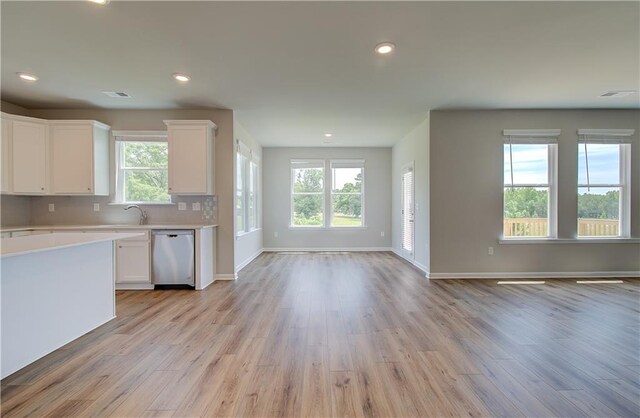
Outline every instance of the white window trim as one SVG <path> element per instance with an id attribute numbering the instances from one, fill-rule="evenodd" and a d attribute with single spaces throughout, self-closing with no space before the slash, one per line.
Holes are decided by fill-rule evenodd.
<path id="1" fill-rule="evenodd" d="M 502 207 L 503 213 L 502 218 L 504 221 L 504 188 L 507 187 L 546 187 L 549 191 L 548 214 L 548 235 L 541 237 L 505 237 L 503 230 L 500 235 L 500 241 L 516 241 L 521 240 L 525 241 L 538 240 L 550 240 L 557 239 L 558 235 L 558 167 L 558 138 L 561 133 L 561 129 L 530 129 L 526 130 L 506 129 L 503 132 L 505 144 L 546 144 L 548 149 L 548 184 L 505 184 L 503 179 Z"/>
<path id="2" fill-rule="evenodd" d="M 576 239 L 581 240 L 619 240 L 631 237 L 631 149 L 632 137 L 635 133 L 635 129 L 580 129 L 577 131 L 578 137 L 578 146 L 585 144 L 618 144 L 620 148 L 620 180 L 619 184 L 593 184 L 589 180 L 587 184 L 578 183 L 578 188 L 584 187 L 595 188 L 620 188 L 619 229 L 619 236 L 601 237 L 579 236 L 576 229 Z"/>
<path id="3" fill-rule="evenodd" d="M 173 201 L 173 196 L 170 195 L 170 201 L 124 201 L 124 177 L 123 173 L 127 170 L 122 168 L 123 162 L 123 149 L 120 143 L 127 142 L 133 142 L 137 143 L 146 142 L 150 142 L 159 143 L 168 141 L 168 135 L 166 131 L 148 131 L 126 130 L 112 130 L 114 158 L 113 163 L 111 166 L 114 188 L 109 205 L 128 205 L 132 204 L 145 205 L 176 205 Z M 158 168 L 146 168 L 150 170 L 158 170 Z M 145 168 L 138 168 L 134 170 L 145 170 Z M 166 169 L 168 172 L 168 165 Z"/>
<path id="4" fill-rule="evenodd" d="M 235 183 L 234 195 L 234 213 L 236 209 L 235 204 L 238 189 L 240 189 L 242 194 L 243 210 L 243 218 L 244 230 L 236 230 L 236 237 L 240 237 L 261 229 L 259 205 L 260 199 L 260 160 L 259 156 L 255 155 L 251 149 L 238 139 L 236 139 L 236 158 L 234 163 L 237 171 L 243 169 L 243 185 L 240 187 Z M 250 215 L 249 202 L 249 188 L 251 172 L 251 163 L 255 164 L 256 168 L 256 175 L 253 193 L 254 193 L 254 214 L 255 226 L 249 224 Z M 246 163 L 243 167 L 237 167 L 238 154 L 242 155 L 245 159 Z M 237 172 L 234 178 L 234 183 L 237 182 Z M 236 221 L 236 217 L 234 217 L 234 222 Z"/>
<path id="5" fill-rule="evenodd" d="M 289 230 L 361 230 L 368 229 L 365 219 L 365 171 L 366 160 L 362 159 L 290 159 L 290 211 Z M 362 225 L 358 226 L 335 226 L 331 225 L 333 217 L 333 177 L 332 167 L 343 165 L 345 167 L 362 168 L 362 174 L 361 197 L 362 201 L 361 206 Z M 323 188 L 322 192 L 307 193 L 295 193 L 296 194 L 321 194 L 323 198 L 322 208 L 323 220 L 323 225 L 294 225 L 293 220 L 294 212 L 293 197 L 294 199 L 294 179 L 293 172 L 294 168 L 321 168 L 323 169 Z M 329 202 L 329 208 L 327 208 L 327 202 Z"/>

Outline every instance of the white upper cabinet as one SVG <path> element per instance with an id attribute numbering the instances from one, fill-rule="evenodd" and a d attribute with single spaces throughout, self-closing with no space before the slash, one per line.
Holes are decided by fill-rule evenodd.
<path id="1" fill-rule="evenodd" d="M 69 121 L 57 120 L 50 122 L 51 174 L 51 188 L 53 194 L 64 195 L 109 195 L 109 126 L 95 121 Z"/>
<path id="2" fill-rule="evenodd" d="M 48 126 L 46 121 L 31 118 L 11 117 L 10 127 L 11 137 L 10 145 L 11 151 L 11 192 L 17 194 L 39 195 L 48 193 L 48 171 L 49 167 L 48 154 Z M 3 114 L 3 122 L 7 120 Z"/>
<path id="3" fill-rule="evenodd" d="M 214 195 L 214 131 L 216 126 L 213 122 L 206 120 L 165 120 L 168 130 L 168 167 L 169 193 L 180 195 Z"/>
<path id="4" fill-rule="evenodd" d="M 0 121 L 1 134 L 0 139 L 1 148 L 0 149 L 1 154 L 0 161 L 1 166 L 0 173 L 1 178 L 0 181 L 0 193 L 12 193 L 12 187 L 11 174 L 12 169 L 11 160 L 11 121 L 7 119 L 3 118 Z"/>

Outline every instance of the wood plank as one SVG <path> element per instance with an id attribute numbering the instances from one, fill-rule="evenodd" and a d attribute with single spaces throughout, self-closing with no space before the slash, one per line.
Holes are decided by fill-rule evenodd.
<path id="1" fill-rule="evenodd" d="M 288 255 L 264 253 L 242 271 L 237 282 L 216 282 L 203 291 L 117 291 L 117 318 L 1 381 L 3 417 L 46 416 L 135 416 L 150 417 L 183 416 L 292 417 L 439 416 L 640 416 L 640 329 L 638 325 L 640 280 L 627 278 L 622 286 L 580 286 L 569 280 L 552 280 L 542 288 L 498 286 L 491 280 L 426 280 L 419 272 L 390 253 L 365 253 Z"/>

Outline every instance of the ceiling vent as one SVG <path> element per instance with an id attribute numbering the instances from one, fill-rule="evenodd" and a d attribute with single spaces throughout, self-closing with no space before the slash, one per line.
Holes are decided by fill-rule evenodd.
<path id="1" fill-rule="evenodd" d="M 624 91 L 610 91 L 603 94 L 598 97 L 605 98 L 619 98 L 628 96 L 633 94 L 637 92 L 636 91 L 628 90 Z"/>
<path id="2" fill-rule="evenodd" d="M 110 97 L 115 98 L 132 98 L 132 96 L 124 92 L 108 91 L 103 91 L 104 94 Z"/>

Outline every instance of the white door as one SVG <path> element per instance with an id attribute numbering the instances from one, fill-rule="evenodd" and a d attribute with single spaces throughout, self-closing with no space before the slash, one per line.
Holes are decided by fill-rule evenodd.
<path id="1" fill-rule="evenodd" d="M 13 191 L 16 193 L 39 194 L 45 194 L 46 190 L 47 172 L 47 126 L 42 124 L 14 121 L 12 125 L 12 165 Z"/>
<path id="2" fill-rule="evenodd" d="M 12 192 L 11 171 L 11 121 L 3 119 L 0 121 L 1 125 L 1 136 L 0 140 L 1 146 L 1 162 L 2 166 L 1 171 L 1 187 L 0 192 L 4 193 L 8 193 Z"/>
<path id="3" fill-rule="evenodd" d="M 150 247 L 148 241 L 133 241 L 125 239 L 116 241 L 116 283 L 151 283 L 150 266 Z"/>
<path id="4" fill-rule="evenodd" d="M 169 194 L 207 194 L 207 154 L 209 151 L 207 148 L 207 127 L 172 127 L 169 131 L 168 149 L 169 155 Z"/>
<path id="5" fill-rule="evenodd" d="M 402 192 L 401 215 L 402 249 L 408 253 L 413 254 L 414 244 L 414 170 L 413 163 L 404 167 L 402 173 Z"/>
<path id="6" fill-rule="evenodd" d="M 51 132 L 51 140 L 50 144 L 52 152 L 53 193 L 88 194 L 93 193 L 93 128 L 89 126 L 53 126 Z"/>

